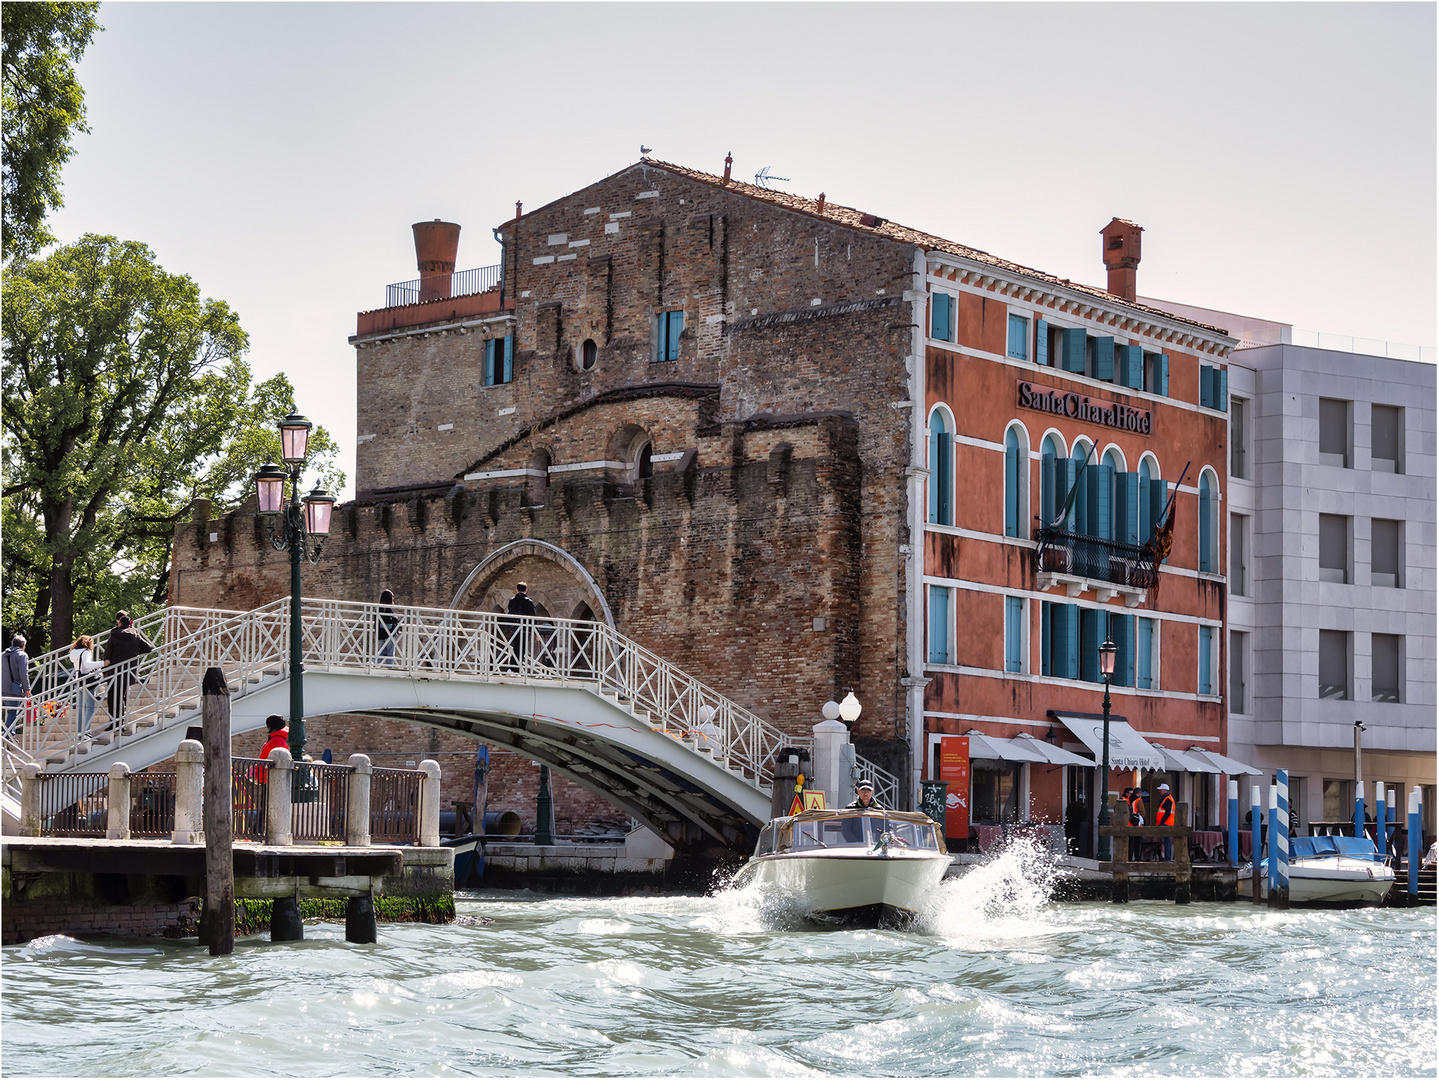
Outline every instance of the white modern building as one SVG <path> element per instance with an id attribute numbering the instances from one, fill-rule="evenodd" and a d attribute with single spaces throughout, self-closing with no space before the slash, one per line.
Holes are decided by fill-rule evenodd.
<path id="1" fill-rule="evenodd" d="M 1228 525 L 1228 754 L 1267 772 L 1286 767 L 1301 822 L 1349 820 L 1353 816 L 1355 723 L 1360 722 L 1366 802 L 1371 809 L 1376 779 L 1407 793 L 1415 784 L 1424 787 L 1424 832 L 1435 833 L 1436 735 L 1436 368 L 1433 363 L 1296 345 L 1289 325 L 1145 300 L 1228 330 L 1245 344 L 1229 358 L 1230 480 L 1224 519 Z"/>

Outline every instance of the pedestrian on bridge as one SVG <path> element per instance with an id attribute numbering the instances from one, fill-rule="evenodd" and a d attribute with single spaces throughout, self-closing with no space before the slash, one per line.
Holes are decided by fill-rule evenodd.
<path id="1" fill-rule="evenodd" d="M 380 595 L 380 605 L 377 617 L 378 662 L 391 665 L 395 662 L 396 632 L 400 621 L 393 611 L 394 597 L 392 590 L 384 589 Z"/>
<path id="2" fill-rule="evenodd" d="M 508 634 L 510 647 L 518 670 L 523 667 L 527 652 L 526 643 L 531 630 L 530 626 L 517 620 L 510 620 Z M 535 605 L 527 596 L 527 584 L 522 581 L 516 584 L 516 594 L 509 600 L 507 611 L 509 615 L 533 618 L 537 613 Z"/>
<path id="3" fill-rule="evenodd" d="M 130 687 L 139 681 L 136 673 L 139 657 L 154 650 L 154 645 L 135 629 L 127 613 L 122 610 L 117 612 L 115 625 L 106 644 L 104 662 L 104 671 L 109 683 L 107 694 L 107 705 L 111 718 L 111 726 L 117 729 L 123 724 Z"/>
<path id="4" fill-rule="evenodd" d="M 14 737 L 17 718 L 25 707 L 31 691 L 29 671 L 29 658 L 26 652 L 26 639 L 18 634 L 13 637 L 10 647 L 3 652 L 3 681 L 4 723 L 6 737 Z"/>
<path id="5" fill-rule="evenodd" d="M 92 717 L 97 703 L 95 693 L 96 685 L 104 666 L 102 662 L 94 658 L 94 638 L 90 635 L 80 635 L 73 644 L 69 656 L 74 672 L 73 677 L 76 687 L 78 735 L 88 736 Z"/>

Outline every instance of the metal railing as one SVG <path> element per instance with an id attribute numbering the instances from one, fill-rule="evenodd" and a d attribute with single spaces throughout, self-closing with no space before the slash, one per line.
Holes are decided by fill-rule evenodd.
<path id="1" fill-rule="evenodd" d="M 500 287 L 502 263 L 445 274 L 436 274 L 386 286 L 385 307 L 393 307 L 484 292 Z"/>
<path id="2" fill-rule="evenodd" d="M 295 797 L 292 807 L 292 832 L 295 843 L 335 842 L 344 843 L 346 836 L 345 827 L 351 770 L 348 766 L 303 762 L 295 762 Z"/>
<path id="3" fill-rule="evenodd" d="M 374 768 L 371 775 L 370 832 L 372 843 L 416 843 L 419 836 L 423 773 L 413 770 Z"/>
<path id="4" fill-rule="evenodd" d="M 130 784 L 131 795 L 130 820 L 130 832 L 133 837 L 170 837 L 175 829 L 176 777 L 173 772 L 157 773 L 144 772 L 131 775 Z"/>
<path id="5" fill-rule="evenodd" d="M 622 704 L 655 730 L 695 747 L 702 735 L 715 760 L 756 787 L 771 779 L 774 756 L 782 746 L 808 745 L 809 739 L 788 734 L 603 623 L 436 608 L 396 607 L 395 655 L 381 657 L 378 636 L 379 604 L 307 599 L 302 601 L 302 656 L 307 671 L 362 672 L 375 677 L 464 679 L 585 688 Z M 158 648 L 140 659 L 122 725 L 113 726 L 107 737 L 124 740 L 194 722 L 199 715 L 204 671 L 221 666 L 234 699 L 289 673 L 289 597 L 243 613 L 171 607 L 139 623 Z M 18 763 L 26 759 L 46 762 L 61 771 L 78 766 L 80 737 L 74 721 L 77 690 L 72 680 L 56 677 L 68 663 L 68 647 L 32 660 L 32 685 L 53 687 L 36 693 L 33 720 L 4 741 L 6 788 L 18 796 Z"/>
<path id="6" fill-rule="evenodd" d="M 54 775 L 41 775 L 44 805 L 59 806 L 58 810 L 42 817 L 40 835 L 62 837 L 105 837 L 107 830 L 108 800 L 108 773 L 71 773 Z"/>
<path id="7" fill-rule="evenodd" d="M 1157 584 L 1157 571 L 1153 552 L 1148 546 L 1125 543 L 1051 528 L 1041 528 L 1038 534 L 1038 545 L 1034 554 L 1037 573 L 1057 573 L 1117 584 L 1128 587 L 1148 589 Z"/>
<path id="8" fill-rule="evenodd" d="M 856 765 L 859 780 L 867 780 L 874 785 L 874 796 L 882 805 L 891 809 L 906 809 L 899 806 L 899 778 L 873 762 L 856 755 Z"/>
<path id="9" fill-rule="evenodd" d="M 262 843 L 266 840 L 268 802 L 267 782 L 269 762 L 261 759 L 231 757 L 231 765 L 233 810 L 232 815 L 232 834 L 234 839 Z"/>

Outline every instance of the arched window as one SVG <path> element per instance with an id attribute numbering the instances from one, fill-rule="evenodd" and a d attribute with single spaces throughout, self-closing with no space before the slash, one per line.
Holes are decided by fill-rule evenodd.
<path id="1" fill-rule="evenodd" d="M 1218 505 L 1218 492 L 1216 476 L 1212 469 L 1205 467 L 1200 473 L 1198 522 L 1199 542 L 1199 571 L 1213 573 L 1218 573 L 1218 534 L 1216 525 Z"/>
<path id="2" fill-rule="evenodd" d="M 1005 460 L 1004 469 L 1005 497 L 1005 535 L 1013 537 L 1028 537 L 1031 512 L 1028 488 L 1029 472 L 1028 437 L 1026 427 L 1016 422 L 1009 426 L 1005 434 Z"/>
<path id="3" fill-rule="evenodd" d="M 652 446 L 651 442 L 645 442 L 640 448 L 636 458 L 635 467 L 635 473 L 636 479 L 645 479 L 653 476 L 652 451 Z"/>
<path id="4" fill-rule="evenodd" d="M 953 511 L 953 430 L 945 410 L 937 408 L 930 413 L 929 498 L 928 522 L 937 524 L 950 525 L 954 524 Z"/>
<path id="5" fill-rule="evenodd" d="M 1044 438 L 1041 448 L 1041 526 L 1048 527 L 1054 525 L 1063 501 L 1068 471 L 1066 467 L 1067 459 L 1063 444 L 1052 432 Z"/>
<path id="6" fill-rule="evenodd" d="M 1102 467 L 1102 481 L 1109 503 L 1102 535 L 1117 542 L 1130 543 L 1130 518 L 1127 512 L 1129 505 L 1129 493 L 1132 486 L 1127 477 L 1123 455 L 1117 448 L 1111 447 L 1104 452 L 1101 462 Z"/>
<path id="7" fill-rule="evenodd" d="M 1138 501 L 1138 543 L 1145 544 L 1152 539 L 1168 498 L 1167 484 L 1160 476 L 1160 470 L 1152 454 L 1146 453 L 1141 458 L 1139 468 Z"/>
<path id="8" fill-rule="evenodd" d="M 1080 534 L 1102 536 L 1108 530 L 1108 496 L 1094 497 L 1103 467 L 1090 460 L 1093 456 L 1092 445 L 1089 440 L 1076 439 L 1070 454 L 1070 471 L 1066 481 L 1066 487 L 1076 487 L 1072 501 L 1072 510 L 1067 528 Z"/>

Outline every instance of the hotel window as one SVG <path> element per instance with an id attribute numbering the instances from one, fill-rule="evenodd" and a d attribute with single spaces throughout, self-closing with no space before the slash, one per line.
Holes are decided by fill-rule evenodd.
<path id="1" fill-rule="evenodd" d="M 1318 695 L 1320 699 L 1337 700 L 1349 700 L 1349 634 L 1343 631 L 1319 630 L 1318 682 Z"/>
<path id="2" fill-rule="evenodd" d="M 1138 501 L 1139 543 L 1148 543 L 1153 537 L 1155 529 L 1164 513 L 1168 497 L 1168 485 L 1160 476 L 1157 466 L 1149 455 L 1141 458 L 1139 470 Z"/>
<path id="3" fill-rule="evenodd" d="M 1227 370 L 1207 365 L 1200 365 L 1200 406 L 1224 412 L 1227 408 Z"/>
<path id="4" fill-rule="evenodd" d="M 1384 703 L 1402 703 L 1403 637 L 1385 634 L 1373 634 L 1372 639 L 1372 701 Z"/>
<path id="5" fill-rule="evenodd" d="M 1229 552 L 1229 587 L 1232 596 L 1247 596 L 1248 533 L 1249 521 L 1246 515 L 1231 513 L 1229 517 L 1230 523 Z"/>
<path id="6" fill-rule="evenodd" d="M 1136 345 L 1117 346 L 1116 367 L 1117 382 L 1121 385 L 1133 390 L 1139 391 L 1144 390 L 1145 370 L 1143 347 Z"/>
<path id="7" fill-rule="evenodd" d="M 1240 397 L 1232 397 L 1230 403 L 1230 468 L 1231 476 L 1238 479 L 1249 479 L 1247 443 L 1248 433 L 1248 400 Z"/>
<path id="8" fill-rule="evenodd" d="M 1063 522 L 1057 520 L 1075 480 L 1078 463 L 1064 454 L 1062 446 L 1051 435 L 1046 437 L 1042 445 L 1041 458 L 1041 522 L 1042 526 L 1073 530 L 1075 514 L 1073 504 Z"/>
<path id="9" fill-rule="evenodd" d="M 1206 468 L 1200 475 L 1197 525 L 1199 536 L 1199 572 L 1220 573 L 1216 522 L 1218 507 L 1218 494 L 1212 471 Z"/>
<path id="10" fill-rule="evenodd" d="M 1403 525 L 1399 520 L 1372 519 L 1371 540 L 1371 585 L 1393 588 L 1402 588 L 1403 546 Z"/>
<path id="11" fill-rule="evenodd" d="M 1339 515 L 1319 514 L 1319 581 L 1346 583 L 1349 579 L 1347 574 L 1350 519 Z"/>
<path id="12" fill-rule="evenodd" d="M 1213 695 L 1216 691 L 1215 669 L 1217 654 L 1215 647 L 1215 627 L 1201 625 L 1198 629 L 1199 657 L 1198 680 L 1198 694 L 1203 695 Z"/>
<path id="13" fill-rule="evenodd" d="M 1144 617 L 1136 617 L 1136 686 L 1141 689 L 1159 689 L 1157 648 L 1159 639 L 1156 620 Z"/>
<path id="14" fill-rule="evenodd" d="M 1402 457 L 1403 410 L 1392 406 L 1373 405 L 1371 417 L 1371 466 L 1374 471 L 1397 473 L 1404 472 Z"/>
<path id="15" fill-rule="evenodd" d="M 655 318 L 655 346 L 652 355 L 654 362 L 675 361 L 679 359 L 680 338 L 684 328 L 684 314 L 683 310 L 660 312 Z"/>
<path id="16" fill-rule="evenodd" d="M 1145 352 L 1144 357 L 1144 388 L 1147 392 L 1161 396 L 1169 396 L 1169 358 L 1167 354 Z"/>
<path id="17" fill-rule="evenodd" d="M 955 340 L 953 325 L 954 321 L 955 299 L 951 294 L 936 291 L 931 294 L 931 329 L 930 336 L 934 339 L 950 342 Z"/>
<path id="18" fill-rule="evenodd" d="M 1011 424 L 1005 435 L 1004 483 L 1005 503 L 1005 536 L 1021 538 L 1029 535 L 1030 508 L 1028 494 L 1029 461 L 1027 432 L 1021 425 Z"/>
<path id="19" fill-rule="evenodd" d="M 949 525 L 954 524 L 952 500 L 953 478 L 953 437 L 944 409 L 935 409 L 930 415 L 929 523 Z"/>
<path id="20" fill-rule="evenodd" d="M 1086 343 L 1089 375 L 1096 380 L 1113 382 L 1115 377 L 1115 343 L 1113 338 L 1108 336 L 1089 336 Z"/>
<path id="21" fill-rule="evenodd" d="M 485 342 L 485 355 L 483 367 L 483 384 L 487 386 L 511 383 L 513 376 L 513 335 L 508 335 L 503 338 L 490 339 Z"/>
<path id="22" fill-rule="evenodd" d="M 1343 468 L 1351 468 L 1350 451 L 1350 403 L 1344 400 L 1319 398 L 1319 464 Z"/>
<path id="23" fill-rule="evenodd" d="M 1231 631 L 1230 636 L 1229 663 L 1230 667 L 1229 690 L 1229 712 L 1239 714 L 1247 714 L 1247 672 L 1248 660 L 1247 655 L 1249 635 L 1245 632 Z"/>
<path id="24" fill-rule="evenodd" d="M 1085 375 L 1088 361 L 1087 334 L 1083 328 L 1061 328 L 1059 332 L 1059 367 L 1066 371 Z"/>
<path id="25" fill-rule="evenodd" d="M 1024 615 L 1025 606 L 1023 598 L 1006 596 L 1005 601 L 1005 622 L 1004 629 L 1005 651 L 1005 671 L 1011 673 L 1023 672 L 1023 645 L 1027 636 Z"/>
<path id="26" fill-rule="evenodd" d="M 950 602 L 952 590 L 947 587 L 930 585 L 929 590 L 929 664 L 953 664 L 950 635 Z"/>
<path id="27" fill-rule="evenodd" d="M 1029 350 L 1028 344 L 1029 338 L 1029 319 L 1019 315 L 1009 314 L 1008 322 L 1007 357 L 1027 361 Z"/>
<path id="28" fill-rule="evenodd" d="M 1046 602 L 1041 604 L 1041 673 L 1047 676 L 1074 679 L 1079 677 L 1080 618 L 1078 606 Z"/>

